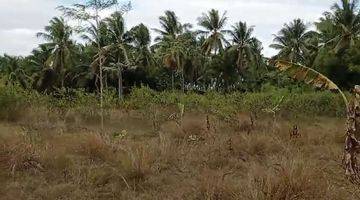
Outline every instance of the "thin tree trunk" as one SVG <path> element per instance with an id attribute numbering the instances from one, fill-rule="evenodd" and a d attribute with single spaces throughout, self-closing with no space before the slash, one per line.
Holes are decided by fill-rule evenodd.
<path id="1" fill-rule="evenodd" d="M 101 120 L 101 130 L 103 133 L 104 128 L 104 124 L 103 107 L 103 66 L 104 58 L 100 58 L 99 63 L 99 70 L 100 88 L 100 98 Z M 95 8 L 95 16 L 96 26 L 97 28 L 100 26 L 99 17 L 99 9 L 97 8 Z M 101 46 L 99 42 L 99 38 L 96 38 L 97 42 L 98 50 L 99 54 L 102 51 Z M 95 0 L 95 4 L 97 5 L 97 0 Z"/>
<path id="2" fill-rule="evenodd" d="M 123 82 L 122 69 L 123 71 L 121 64 L 120 66 L 120 62 L 118 60 L 119 65 L 118 78 L 118 85 L 119 99 L 122 99 L 123 97 Z M 124 57 L 125 57 L 126 67 L 129 67 L 130 64 L 126 49 L 125 48 L 123 45 L 121 47 L 123 51 Z"/>
<path id="3" fill-rule="evenodd" d="M 175 70 L 172 70 L 172 91 L 174 91 L 174 78 Z"/>
<path id="4" fill-rule="evenodd" d="M 100 100 L 101 116 L 101 129 L 103 132 L 104 128 L 104 124 L 103 107 L 103 58 L 101 58 L 99 64 L 99 68 L 100 72 L 99 70 L 100 88 Z"/>
<path id="5" fill-rule="evenodd" d="M 185 89 L 184 87 L 185 83 L 184 85 L 184 68 L 180 62 L 180 56 L 178 55 L 176 56 L 177 62 L 177 67 L 179 70 L 180 68 L 182 72 L 181 75 L 181 80 L 182 78 L 181 83 L 181 87 L 183 94 Z"/>
<path id="6" fill-rule="evenodd" d="M 108 76 L 106 73 L 104 76 L 104 86 L 105 92 L 107 90 L 108 86 Z"/>
<path id="7" fill-rule="evenodd" d="M 237 63 L 240 73 L 242 73 L 243 69 L 243 52 L 241 48 L 240 47 L 239 52 Z"/>
<path id="8" fill-rule="evenodd" d="M 119 99 L 122 99 L 123 97 L 123 81 L 122 72 L 122 68 L 119 62 L 118 64 L 118 95 Z"/>
<path id="9" fill-rule="evenodd" d="M 182 70 L 182 92 L 185 93 L 185 83 L 184 74 L 184 70 Z"/>

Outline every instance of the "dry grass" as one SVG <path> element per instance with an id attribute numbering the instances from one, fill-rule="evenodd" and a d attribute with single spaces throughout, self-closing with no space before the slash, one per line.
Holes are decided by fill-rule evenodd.
<path id="1" fill-rule="evenodd" d="M 273 124 L 271 119 L 259 119 L 252 123 L 243 113 L 230 123 L 204 114 L 186 113 L 180 125 L 171 120 L 163 120 L 155 134 L 152 120 L 132 111 L 125 113 L 114 111 L 107 120 L 106 130 L 101 133 L 98 124 L 80 119 L 73 113 L 66 120 L 53 114 L 49 118 L 38 113 L 31 112 L 28 118 L 24 117 L 16 123 L 1 123 L 0 128 L 0 199 L 138 199 L 203 199 L 210 200 L 245 199 L 260 200 L 345 199 L 359 199 L 359 187 L 349 183 L 344 176 L 344 172 L 341 166 L 343 121 L 335 118 L 326 118 L 296 121 L 302 136 L 298 138 L 291 138 L 289 134 L 295 121 L 279 120 L 278 124 Z"/>

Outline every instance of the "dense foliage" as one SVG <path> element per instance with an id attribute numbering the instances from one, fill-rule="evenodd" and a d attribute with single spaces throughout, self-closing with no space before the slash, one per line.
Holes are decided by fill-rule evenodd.
<path id="1" fill-rule="evenodd" d="M 201 30 L 196 30 L 192 24 L 181 22 L 174 11 L 167 11 L 159 17 L 160 29 L 152 29 L 158 35 L 152 43 L 150 28 L 142 24 L 126 28 L 124 14 L 132 9 L 130 4 L 120 6 L 116 0 L 89 0 L 83 5 L 75 5 L 71 7 L 58 7 L 64 14 L 60 17 L 54 17 L 38 36 L 47 42 L 38 46 L 30 55 L 25 57 L 4 55 L 0 57 L 0 70 L 1 76 L 6 85 L 19 85 L 24 88 L 45 93 L 53 93 L 64 88 L 73 89 L 80 89 L 96 94 L 109 90 L 117 90 L 120 98 L 134 86 L 145 85 L 154 90 L 161 91 L 172 89 L 201 92 L 211 91 L 226 92 L 243 91 L 259 92 L 264 85 L 273 85 L 277 87 L 287 87 L 291 81 L 279 75 L 262 54 L 262 43 L 253 35 L 254 27 L 240 21 L 231 26 L 231 30 L 226 30 L 228 19 L 226 14 L 213 9 L 200 15 L 197 23 Z M 359 5 L 357 1 L 342 0 L 337 3 L 316 22 L 316 31 L 311 31 L 301 18 L 288 23 L 274 37 L 274 42 L 271 46 L 280 52 L 274 58 L 300 63 L 320 71 L 345 90 L 360 82 L 360 41 L 360 22 Z M 101 11 L 115 9 L 114 13 L 102 18 Z M 80 21 L 76 27 L 69 25 L 72 20 Z"/>

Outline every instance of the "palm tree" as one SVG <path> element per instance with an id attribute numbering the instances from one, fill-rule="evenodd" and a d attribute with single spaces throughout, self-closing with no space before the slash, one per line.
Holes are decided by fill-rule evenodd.
<path id="1" fill-rule="evenodd" d="M 327 43 L 335 43 L 335 52 L 338 53 L 345 49 L 347 49 L 354 45 L 359 38 L 360 32 L 360 20 L 359 5 L 358 0 L 341 0 L 341 4 L 336 3 L 331 7 L 332 12 L 325 12 L 325 19 L 329 19 L 333 22 L 334 28 L 339 33 L 335 37 L 331 38 Z"/>
<path id="2" fill-rule="evenodd" d="M 111 67 L 104 68 L 109 71 L 116 71 L 118 75 L 118 94 L 121 99 L 123 95 L 123 79 L 122 75 L 123 67 L 129 67 L 130 63 L 128 56 L 127 49 L 127 41 L 125 29 L 125 23 L 121 12 L 114 12 L 112 15 L 104 20 L 104 23 L 106 23 L 106 37 L 108 41 L 104 43 L 107 46 L 102 46 L 100 52 L 96 56 L 96 58 L 92 65 L 93 66 L 98 66 L 100 62 L 104 62 L 109 59 L 113 58 L 115 59 L 114 64 L 115 68 Z M 101 38 L 100 36 L 95 38 Z M 124 60 L 124 62 L 121 61 Z"/>
<path id="3" fill-rule="evenodd" d="M 121 12 L 115 12 L 108 18 L 106 20 L 112 40 L 112 44 L 111 44 L 104 48 L 112 49 L 113 53 L 115 53 L 117 70 L 118 70 L 118 92 L 119 98 L 122 98 L 123 92 L 123 79 L 122 75 L 123 67 L 128 67 L 130 66 L 130 62 L 128 57 L 127 46 L 126 36 L 125 33 L 126 33 L 125 28 L 125 23 Z M 124 62 L 120 62 L 123 58 Z"/>
<path id="4" fill-rule="evenodd" d="M 29 58 L 31 63 L 39 68 L 40 70 L 48 68 L 50 63 L 49 62 L 49 58 L 51 55 L 52 51 L 51 46 L 50 46 L 46 44 L 42 44 L 37 48 L 32 51 L 32 55 Z"/>
<path id="5" fill-rule="evenodd" d="M 131 29 L 128 34 L 129 34 L 131 44 L 135 49 L 135 63 L 144 67 L 149 66 L 152 62 L 152 56 L 150 51 L 149 46 L 151 42 L 151 38 L 149 30 L 144 24 L 139 24 Z"/>
<path id="6" fill-rule="evenodd" d="M 64 13 L 64 15 L 70 17 L 74 19 L 83 21 L 89 23 L 93 30 L 100 30 L 101 23 L 101 19 L 100 12 L 106 9 L 108 9 L 118 4 L 118 0 L 87 0 L 82 4 L 76 4 L 72 7 L 68 8 L 61 5 L 58 9 Z M 103 65 L 105 60 L 102 56 L 99 60 L 92 63 L 96 63 L 98 69 L 97 71 L 99 75 L 97 77 L 100 83 L 100 89 L 99 87 L 100 95 L 101 119 L 101 125 L 102 129 L 104 128 L 103 107 Z M 98 55 L 103 54 L 103 50 L 100 42 L 100 38 L 98 38 L 99 34 L 96 34 L 95 37 L 97 53 Z"/>
<path id="7" fill-rule="evenodd" d="M 180 23 L 176 14 L 172 11 L 165 11 L 165 15 L 158 18 L 160 22 L 162 29 L 152 29 L 161 35 L 154 40 L 158 41 L 154 46 L 163 63 L 166 67 L 172 70 L 172 89 L 174 89 L 174 76 L 176 71 L 182 71 L 182 90 L 184 91 L 185 86 L 184 73 L 184 61 L 187 55 L 188 43 L 189 41 L 187 35 L 190 31 L 189 30 L 192 26 L 186 23 L 184 24 Z"/>
<path id="8" fill-rule="evenodd" d="M 307 50 L 308 46 L 308 40 L 316 33 L 312 31 L 308 31 L 308 27 L 305 24 L 301 19 L 296 19 L 289 23 L 290 24 L 285 24 L 278 34 L 279 35 L 274 35 L 274 44 L 271 44 L 270 47 L 280 51 L 277 56 L 278 58 L 287 60 L 291 62 L 305 62 L 305 57 L 304 55 Z"/>
<path id="9" fill-rule="evenodd" d="M 103 20 L 104 21 L 100 21 L 98 25 L 91 23 L 90 26 L 85 29 L 85 34 L 81 35 L 82 39 L 89 43 L 95 47 L 99 47 L 101 48 L 109 44 L 110 41 L 109 36 L 108 28 L 107 23 Z"/>
<path id="10" fill-rule="evenodd" d="M 252 34 L 254 30 L 253 26 L 248 27 L 246 23 L 244 22 L 239 22 L 232 26 L 233 31 L 229 31 L 232 38 L 232 42 L 233 44 L 231 48 L 236 50 L 238 54 L 237 59 L 237 66 L 239 71 L 243 71 L 247 66 L 249 62 L 256 60 L 257 56 L 258 53 L 259 55 L 259 43 L 261 44 L 256 38 L 252 36 Z"/>
<path id="11" fill-rule="evenodd" d="M 95 84 L 97 88 L 100 93 L 100 98 L 102 95 L 104 86 L 106 87 L 106 81 L 104 85 L 104 71 L 103 68 L 106 61 L 106 57 L 104 55 L 105 52 L 103 50 L 104 47 L 110 44 L 111 41 L 107 24 L 104 20 L 102 20 L 97 23 L 99 24 L 90 23 L 89 28 L 88 26 L 85 30 L 85 34 L 81 36 L 83 40 L 87 41 L 94 54 L 96 55 L 91 56 L 96 58 L 92 60 L 90 66 L 94 75 L 95 75 Z"/>
<path id="12" fill-rule="evenodd" d="M 41 32 L 37 33 L 37 37 L 45 39 L 49 43 L 45 44 L 52 49 L 52 54 L 49 58 L 49 62 L 51 67 L 58 75 L 61 87 L 64 87 L 64 80 L 66 69 L 70 64 L 72 52 L 72 48 L 74 44 L 71 39 L 72 31 L 71 26 L 67 25 L 63 18 L 56 17 L 51 20 L 49 25 L 45 27 L 45 32 Z"/>
<path id="13" fill-rule="evenodd" d="M 45 78 L 41 76 L 45 76 L 44 71 L 47 70 L 53 71 L 50 66 L 51 62 L 51 59 L 48 59 L 51 57 L 52 53 L 52 47 L 47 44 L 40 44 L 37 48 L 32 51 L 32 53 L 27 59 L 32 68 L 31 72 L 31 76 L 33 80 L 33 88 L 39 89 L 39 81 L 43 78 Z M 49 87 L 53 87 L 55 85 L 49 85 Z M 52 84 L 55 81 L 57 80 L 52 80 Z"/>
<path id="14" fill-rule="evenodd" d="M 228 43 L 224 35 L 228 31 L 224 30 L 223 30 L 225 26 L 227 21 L 226 12 L 220 17 L 219 11 L 218 10 L 212 9 L 207 14 L 205 13 L 199 18 L 198 19 L 198 25 L 204 28 L 206 30 L 204 31 L 199 31 L 200 35 L 201 34 L 209 35 L 208 36 L 203 45 L 203 49 L 206 54 L 210 54 L 212 50 L 213 52 L 214 50 L 215 54 L 219 51 L 223 51 L 223 45 Z"/>
<path id="15" fill-rule="evenodd" d="M 180 23 L 179 20 L 174 11 L 172 11 L 166 10 L 164 16 L 160 16 L 159 18 L 161 29 L 152 29 L 159 34 L 160 34 L 160 37 L 155 38 L 156 41 L 160 41 L 169 38 L 176 38 L 187 30 L 192 27 L 191 25 L 187 23 L 183 24 Z"/>
<path id="16" fill-rule="evenodd" d="M 23 58 L 10 56 L 5 54 L 3 58 L 0 63 L 0 72 L 5 79 L 5 83 L 8 84 L 14 84 L 19 83 L 23 88 L 27 88 L 29 83 L 32 79 L 27 75 L 23 66 L 20 62 L 21 62 Z"/>
<path id="17" fill-rule="evenodd" d="M 184 67 L 185 61 L 188 56 L 189 50 L 191 47 L 190 40 L 185 36 L 187 35 L 182 35 L 177 38 L 168 38 L 167 40 L 160 42 L 157 46 L 157 51 L 156 51 L 160 56 L 158 57 L 162 58 L 163 64 L 172 71 L 172 89 L 174 89 L 174 76 L 176 71 L 181 71 L 182 77 L 182 90 L 184 91 L 185 86 L 184 73 Z"/>

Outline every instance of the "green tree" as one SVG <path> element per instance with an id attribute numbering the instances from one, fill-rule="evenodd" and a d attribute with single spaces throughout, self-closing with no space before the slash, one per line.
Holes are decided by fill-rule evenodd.
<path id="1" fill-rule="evenodd" d="M 160 16 L 159 18 L 161 29 L 156 29 L 158 28 L 152 29 L 156 32 L 161 35 L 159 37 L 155 38 L 156 41 L 160 41 L 168 39 L 175 39 L 180 35 L 184 33 L 187 30 L 192 27 L 191 25 L 186 23 L 184 24 L 180 23 L 180 22 L 174 11 L 168 11 L 170 10 L 166 11 L 164 16 Z"/>
<path id="2" fill-rule="evenodd" d="M 153 63 L 153 59 L 151 54 L 150 49 L 151 38 L 149 30 L 144 24 L 139 24 L 131 29 L 128 34 L 129 35 L 130 43 L 135 50 L 134 53 L 134 61 L 136 65 L 144 67 L 148 67 Z"/>
<path id="3" fill-rule="evenodd" d="M 259 40 L 252 36 L 254 30 L 252 26 L 248 27 L 246 23 L 244 22 L 239 22 L 232 26 L 233 30 L 229 31 L 232 38 L 232 44 L 231 48 L 236 50 L 238 54 L 237 57 L 237 62 L 236 62 L 238 69 L 240 72 L 245 70 L 248 66 L 250 62 L 256 62 L 256 59 L 260 59 L 259 58 L 257 54 L 259 54 L 259 49 L 258 49 L 261 44 Z"/>
<path id="4" fill-rule="evenodd" d="M 321 21 L 317 23 L 317 27 L 322 34 L 326 34 L 327 37 L 325 42 L 328 44 L 332 44 L 336 53 L 340 53 L 354 45 L 357 40 L 358 42 L 360 31 L 360 21 L 359 4 L 357 0 L 341 0 L 341 3 L 335 3 L 331 8 L 331 12 L 326 12 L 324 17 L 319 20 Z"/>
<path id="5" fill-rule="evenodd" d="M 181 87 L 184 92 L 185 87 L 184 68 L 185 60 L 188 54 L 189 42 L 190 42 L 187 36 L 190 32 L 191 24 L 183 24 L 179 21 L 177 15 L 172 11 L 166 11 L 164 16 L 159 17 L 160 24 L 162 29 L 153 29 L 161 35 L 154 40 L 159 42 L 152 47 L 156 50 L 156 54 L 160 59 L 162 64 L 172 71 L 172 90 L 175 86 L 174 82 L 175 74 L 179 70 L 181 73 L 182 85 Z"/>
<path id="6" fill-rule="evenodd" d="M 308 42 L 311 37 L 316 33 L 312 31 L 308 31 L 307 25 L 300 19 L 296 19 L 289 23 L 284 25 L 284 26 L 277 35 L 274 35 L 274 44 L 271 44 L 270 47 L 280 51 L 277 55 L 277 58 L 287 60 L 291 62 L 297 62 L 304 63 L 306 59 L 305 55 L 308 50 Z"/>
<path id="7" fill-rule="evenodd" d="M 66 24 L 63 18 L 56 17 L 51 20 L 49 25 L 45 27 L 45 32 L 41 32 L 37 33 L 37 37 L 45 39 L 49 43 L 45 44 L 51 49 L 52 53 L 48 61 L 50 67 L 57 73 L 61 88 L 64 87 L 64 83 L 65 75 L 67 68 L 71 66 L 71 61 L 72 49 L 74 45 L 73 41 L 71 39 L 72 34 L 72 30 L 70 26 Z"/>
<path id="8" fill-rule="evenodd" d="M 0 61 L 0 73 L 5 80 L 5 84 L 19 84 L 24 88 L 28 88 L 28 87 L 31 83 L 32 79 L 28 76 L 23 66 L 24 66 L 22 62 L 24 58 L 11 56 L 5 54 L 3 58 Z"/>
<path id="9" fill-rule="evenodd" d="M 172 89 L 174 89 L 174 79 L 176 71 L 180 71 L 181 73 L 182 85 L 181 87 L 184 92 L 185 87 L 184 72 L 184 67 L 185 61 L 188 55 L 188 51 L 190 46 L 190 41 L 183 35 L 177 38 L 168 38 L 167 40 L 163 41 L 157 45 L 157 53 L 162 60 L 164 65 L 169 69 L 172 71 Z"/>
<path id="10" fill-rule="evenodd" d="M 99 56 L 109 56 L 113 55 L 116 61 L 115 62 L 116 70 L 118 74 L 118 94 L 119 98 L 123 98 L 123 77 L 122 73 L 123 71 L 123 67 L 130 67 L 130 62 L 128 56 L 127 43 L 125 27 L 125 23 L 121 12 L 114 12 L 110 17 L 105 19 L 107 24 L 111 40 L 111 43 L 103 48 L 103 54 Z"/>
<path id="11" fill-rule="evenodd" d="M 212 51 L 215 53 L 223 51 L 224 47 L 224 44 L 228 44 L 228 43 L 225 37 L 225 33 L 227 33 L 227 32 L 224 28 L 227 22 L 226 11 L 221 17 L 218 10 L 212 9 L 207 13 L 203 13 L 203 15 L 202 16 L 198 18 L 198 25 L 204 28 L 205 30 L 198 31 L 199 34 L 206 35 L 208 36 L 205 41 L 203 45 L 203 49 L 206 54 L 210 54 Z"/>
<path id="12" fill-rule="evenodd" d="M 61 6 L 58 9 L 63 12 L 64 15 L 73 19 L 79 20 L 87 23 L 87 27 L 93 27 L 93 30 L 100 30 L 101 23 L 102 19 L 100 13 L 102 11 L 110 8 L 118 4 L 118 0 L 87 0 L 82 4 L 75 4 L 71 7 L 67 7 Z M 103 110 L 103 86 L 104 88 L 103 79 L 103 66 L 105 62 L 105 58 L 100 58 L 102 59 L 98 59 L 98 74 L 100 85 L 100 105 Z M 102 38 L 99 38 L 99 34 L 94 34 L 96 43 L 97 50 L 97 54 L 103 54 L 103 49 L 100 42 Z M 129 4 L 122 7 L 125 9 L 129 8 L 132 6 Z M 104 124 L 103 115 L 102 116 L 101 123 L 103 128 Z"/>

